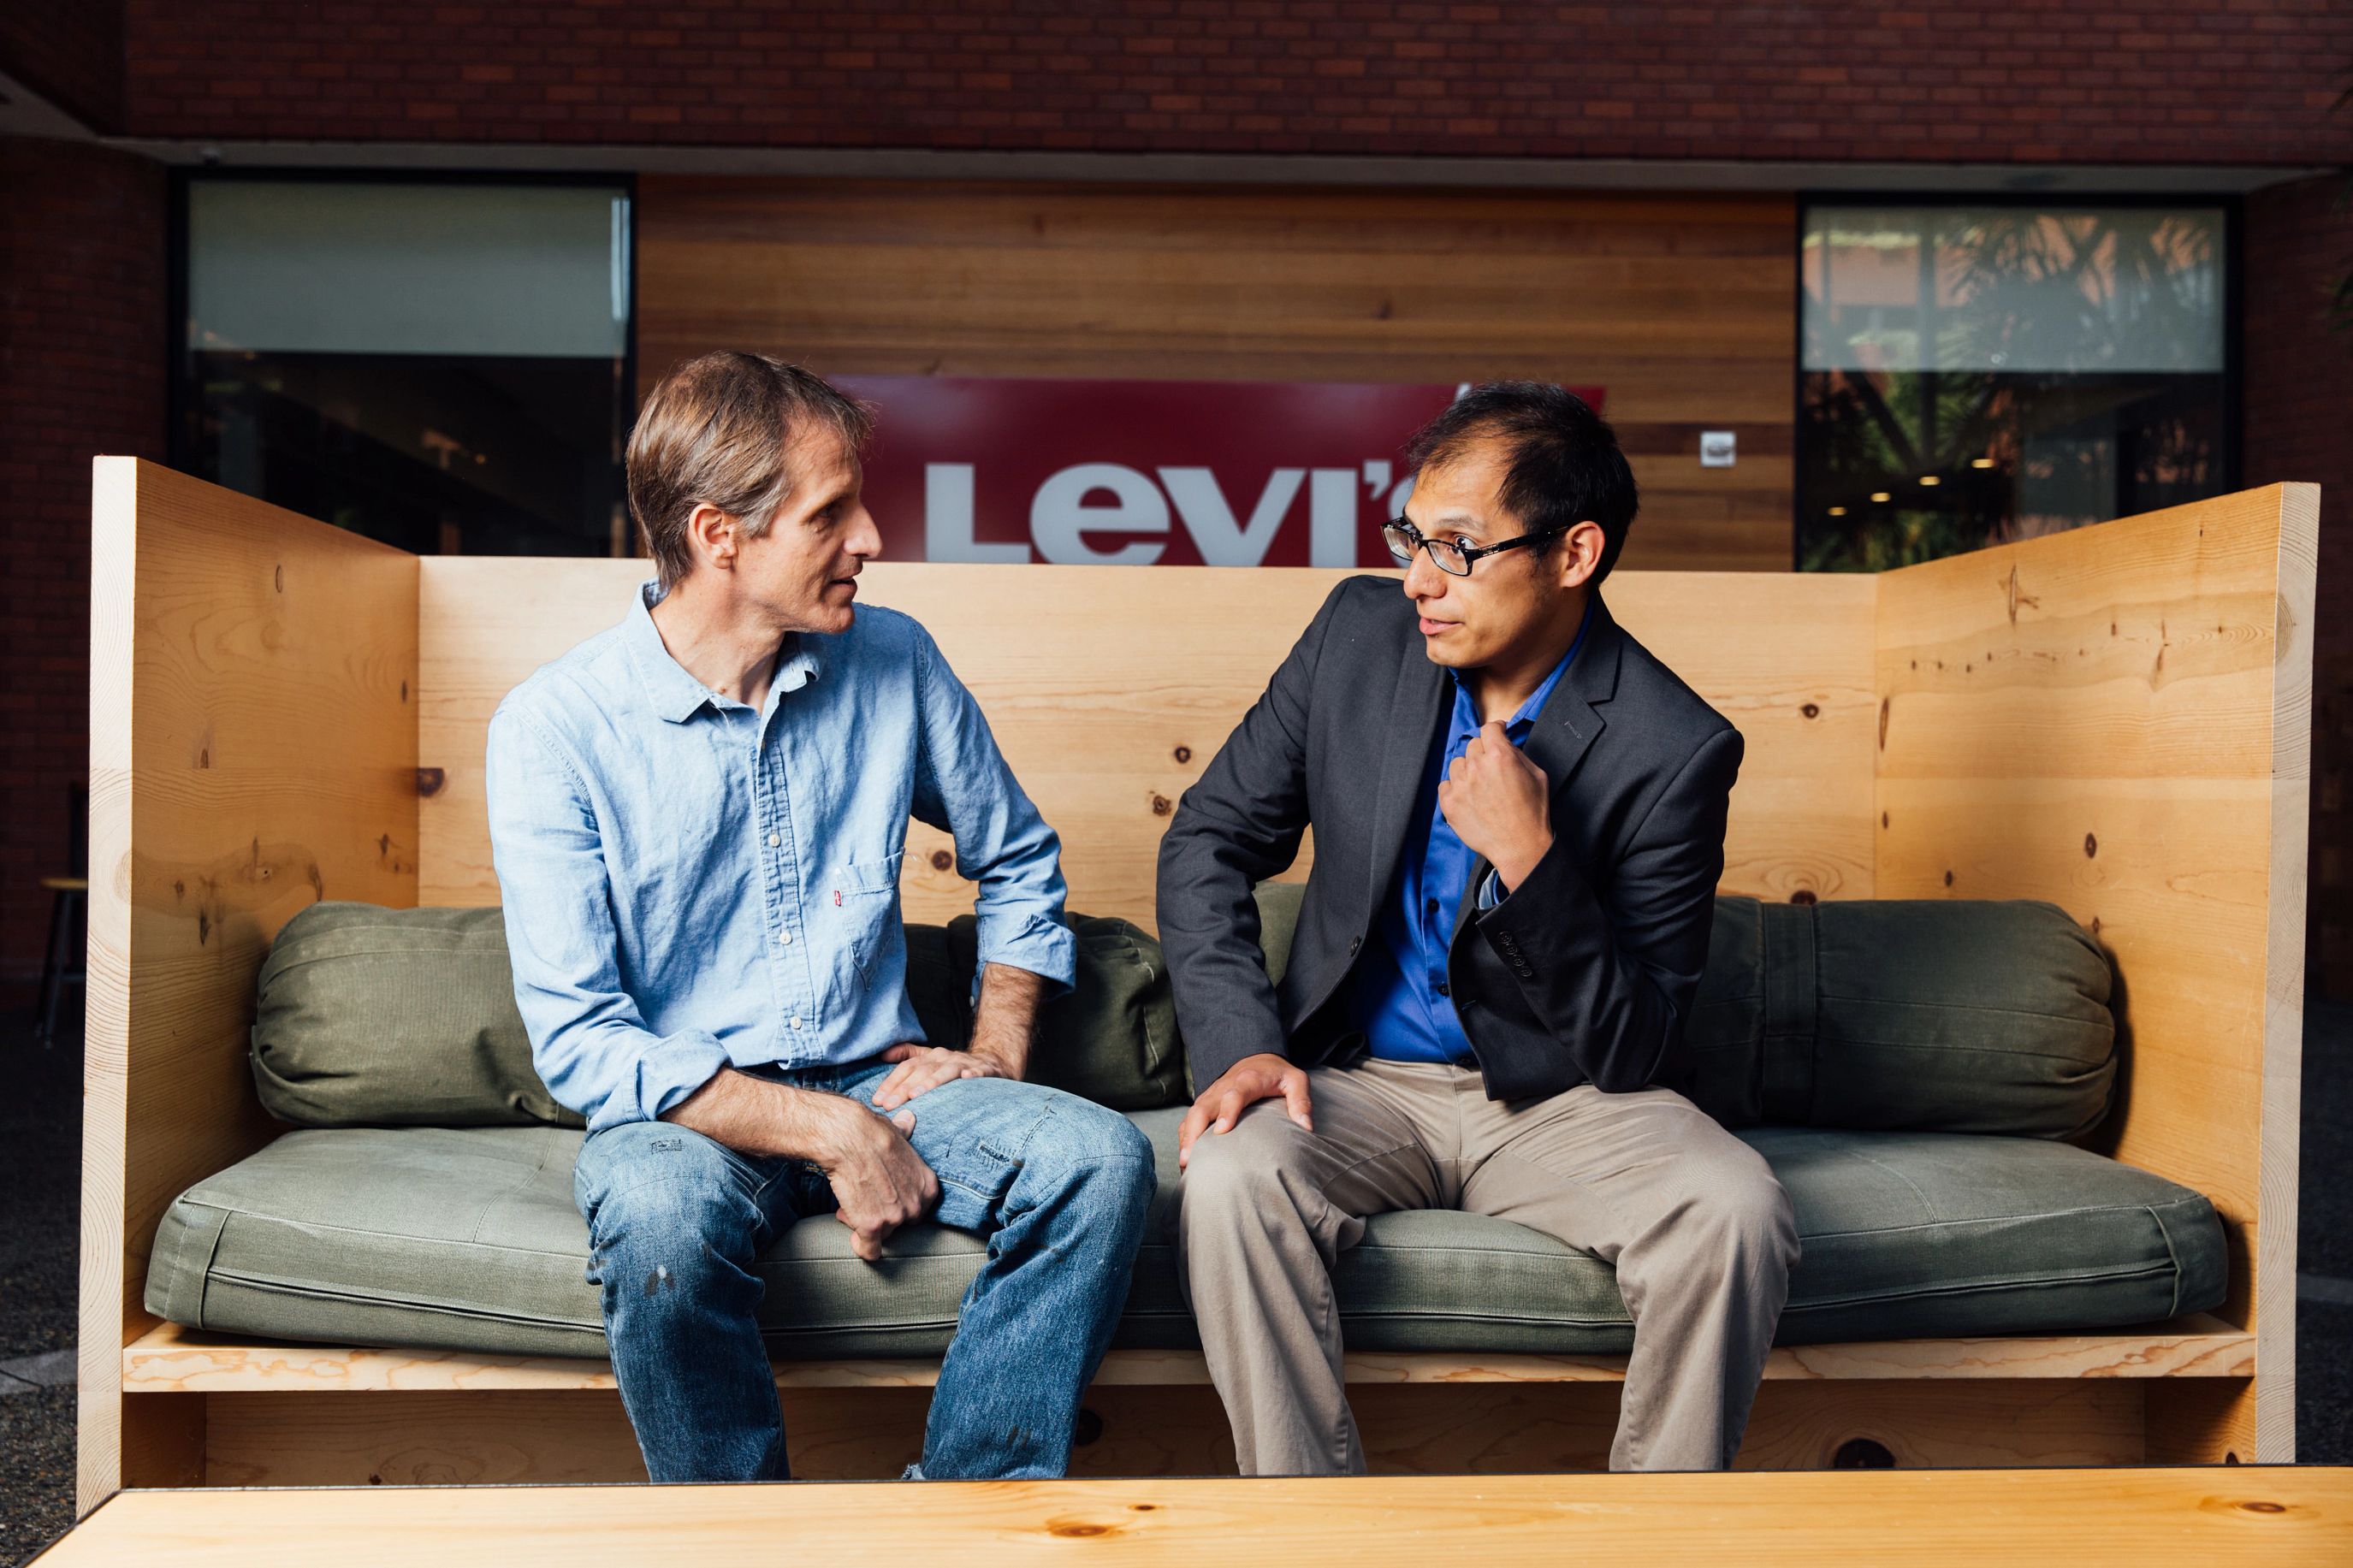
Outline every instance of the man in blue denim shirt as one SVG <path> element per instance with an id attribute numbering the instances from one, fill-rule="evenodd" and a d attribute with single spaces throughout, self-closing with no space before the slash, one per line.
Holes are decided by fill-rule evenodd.
<path id="1" fill-rule="evenodd" d="M 765 356 L 718 353 L 681 366 L 648 399 L 627 455 L 629 500 L 660 571 L 617 625 L 539 670 L 507 697 L 490 725 L 486 790 L 516 992 L 541 1077 L 589 1123 L 574 1177 L 618 1384 L 654 1480 L 783 1479 L 788 1472 L 777 1398 L 755 1315 L 765 1289 L 754 1262 L 795 1220 L 831 1209 L 871 1262 L 892 1231 L 924 1215 L 990 1237 L 940 1374 L 917 1476 L 1042 1478 L 1064 1472 L 1078 1406 L 1122 1309 L 1155 1180 L 1147 1141 L 1116 1112 L 1021 1079 L 1038 1001 L 1074 974 L 1056 838 L 1010 774 L 977 708 L 921 626 L 896 611 L 854 608 L 857 574 L 881 543 L 858 493 L 866 412 L 811 374 Z M 981 979 L 972 1040 L 925 1042 L 907 995 L 898 876 L 910 815 L 953 834 L 960 873 L 976 881 Z"/>

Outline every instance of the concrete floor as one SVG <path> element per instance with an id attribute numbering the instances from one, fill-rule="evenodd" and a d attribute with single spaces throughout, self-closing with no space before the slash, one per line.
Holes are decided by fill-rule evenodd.
<path id="1" fill-rule="evenodd" d="M 0 1101 L 0 1152 L 10 1213 L 0 1231 L 0 1565 L 21 1563 L 61 1533 L 71 1521 L 74 1414 L 71 1356 L 75 1331 L 81 1051 L 77 1033 L 44 1049 L 26 1024 L 29 999 L 0 992 L 0 1061 L 17 1091 Z M 2301 1463 L 2353 1464 L 2353 1005 L 2314 1002 L 2307 1006 L 2304 1081 L 2298 1332 L 2298 1452 Z"/>

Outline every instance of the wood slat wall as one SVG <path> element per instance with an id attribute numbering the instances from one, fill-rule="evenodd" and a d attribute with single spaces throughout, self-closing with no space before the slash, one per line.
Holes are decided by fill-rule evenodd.
<path id="1" fill-rule="evenodd" d="M 1518 376 L 1599 385 L 1642 489 L 1643 506 L 1623 557 L 1630 567 L 1788 572 L 1790 567 L 1797 213 L 1789 197 L 946 184 L 646 176 L 638 183 L 637 303 L 640 392 L 682 358 L 723 346 L 780 353 L 829 374 L 1441 382 Z M 1736 468 L 1703 470 L 1697 458 L 1702 428 L 1734 429 L 1741 456 Z"/>
<path id="2" fill-rule="evenodd" d="M 1124 917 L 1153 930 L 1155 853 L 1175 801 L 1206 767 L 1343 573 L 1311 569 L 881 563 L 866 569 L 863 600 L 907 610 L 926 626 L 980 703 L 1018 778 L 1061 837 L 1071 910 Z M 1603 591 L 1621 623 L 1743 730 L 1747 748 L 1728 824 L 1724 890 L 1783 900 L 1804 889 L 1826 899 L 1872 896 L 1874 579 L 1862 574 L 1797 574 L 1767 583 L 1749 574 L 1617 572 Z M 482 757 L 488 720 L 505 693 L 540 664 L 620 619 L 647 567 L 631 561 L 426 557 L 422 565 L 419 763 L 439 776 L 420 811 L 422 903 L 496 903 L 482 789 Z M 955 876 L 945 835 L 913 824 L 902 883 L 908 919 L 937 922 L 972 908 L 972 886 Z"/>

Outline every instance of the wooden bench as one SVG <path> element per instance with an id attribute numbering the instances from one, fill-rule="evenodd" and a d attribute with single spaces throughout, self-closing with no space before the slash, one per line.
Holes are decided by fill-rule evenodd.
<path id="1" fill-rule="evenodd" d="M 2217 1313 L 2123 1331 L 1786 1348 L 1775 1352 L 1741 1457 L 1742 1467 L 2063 1465 L 2292 1460 L 2297 1116 L 2316 488 L 2281 485 L 1873 575 L 1620 572 L 1606 589 L 1618 617 L 1745 731 L 1722 891 L 1767 898 L 2042 898 L 2073 912 L 2116 963 L 2124 1062 L 2117 1110 L 2087 1146 L 2208 1194 L 2229 1233 L 2231 1295 Z M 90 1014 L 85 1152 L 79 1499 L 85 1511 L 124 1485 L 620 1479 L 642 1470 L 603 1363 L 231 1341 L 161 1325 L 141 1304 L 155 1222 L 178 1192 L 271 1139 L 245 1061 L 257 967 L 280 923 L 321 896 L 401 905 L 495 902 L 482 803 L 483 727 L 500 697 L 535 666 L 618 617 L 640 562 L 413 556 L 134 459 L 95 465 Z M 1206 764 L 1339 574 L 1324 571 L 883 564 L 870 570 L 866 597 L 917 615 L 979 698 L 1014 767 L 1063 839 L 1071 909 L 1152 921 L 1155 845 L 1177 795 Z M 1623 1357 L 1356 1355 L 1349 1376 L 1377 1468 L 1434 1471 L 1599 1468 L 1614 1425 Z M 1200 1472 L 1231 1465 L 1225 1422 L 1195 1354 L 1118 1352 L 1090 1394 L 1078 1474 Z M 797 1475 L 887 1476 L 915 1446 L 933 1364 L 862 1362 L 778 1365 Z M 915 827 L 903 879 L 909 918 L 938 921 L 970 904 L 938 834 Z"/>

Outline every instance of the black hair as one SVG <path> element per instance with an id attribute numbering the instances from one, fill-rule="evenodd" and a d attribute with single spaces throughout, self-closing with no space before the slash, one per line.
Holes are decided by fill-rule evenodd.
<path id="1" fill-rule="evenodd" d="M 1487 440 L 1500 441 L 1507 450 L 1500 500 L 1526 531 L 1557 535 L 1588 519 L 1599 526 L 1606 539 L 1598 566 L 1588 585 L 1597 586 L 1613 568 L 1639 505 L 1636 482 L 1610 426 L 1582 399 L 1555 384 L 1523 380 L 1482 384 L 1464 393 L 1414 436 L 1406 447 L 1407 462 L 1416 471 L 1445 466 Z M 1529 548 L 1539 559 L 1550 552 L 1548 542 Z"/>

